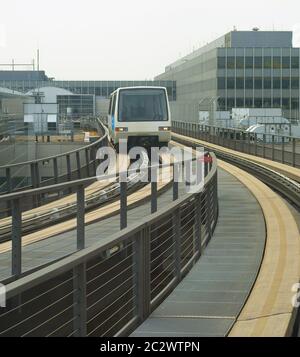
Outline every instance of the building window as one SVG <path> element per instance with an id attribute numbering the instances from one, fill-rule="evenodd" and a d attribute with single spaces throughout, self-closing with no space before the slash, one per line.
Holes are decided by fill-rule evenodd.
<path id="1" fill-rule="evenodd" d="M 226 62 L 225 57 L 218 57 L 218 69 L 225 69 L 225 66 Z"/>
<path id="2" fill-rule="evenodd" d="M 299 98 L 292 98 L 291 101 L 291 109 L 299 109 Z"/>
<path id="3" fill-rule="evenodd" d="M 218 101 L 218 110 L 223 111 L 225 111 L 226 108 L 225 103 L 226 103 L 225 98 L 219 98 Z"/>
<path id="4" fill-rule="evenodd" d="M 248 89 L 253 89 L 253 78 L 251 77 L 247 78 L 246 77 L 245 84 L 245 88 Z"/>
<path id="5" fill-rule="evenodd" d="M 291 56 L 291 67 L 294 69 L 299 69 L 299 57 L 297 57 L 293 56 L 292 58 Z"/>
<path id="6" fill-rule="evenodd" d="M 266 108 L 270 108 L 272 107 L 272 103 L 271 98 L 264 98 L 263 101 L 263 107 Z"/>
<path id="7" fill-rule="evenodd" d="M 281 106 L 281 99 L 279 98 L 273 98 L 273 107 L 276 108 L 280 108 Z"/>
<path id="8" fill-rule="evenodd" d="M 245 98 L 245 107 L 248 108 L 252 108 L 253 106 L 253 99 L 251 98 Z"/>
<path id="9" fill-rule="evenodd" d="M 281 57 L 277 56 L 274 56 L 273 59 L 273 69 L 281 69 Z"/>
<path id="10" fill-rule="evenodd" d="M 291 88 L 294 89 L 299 89 L 299 78 L 292 78 L 291 83 Z"/>
<path id="11" fill-rule="evenodd" d="M 244 69 L 244 57 L 238 56 L 240 57 L 236 57 L 236 68 L 239 69 Z"/>
<path id="12" fill-rule="evenodd" d="M 280 89 L 281 87 L 281 81 L 279 77 L 274 77 L 273 80 L 273 88 L 276 89 Z"/>
<path id="13" fill-rule="evenodd" d="M 264 89 L 271 89 L 271 78 L 269 77 L 265 77 L 264 80 Z"/>
<path id="14" fill-rule="evenodd" d="M 257 108 L 262 108 L 262 98 L 255 98 L 254 101 L 254 107 Z"/>
<path id="15" fill-rule="evenodd" d="M 244 107 L 244 99 L 242 98 L 236 98 L 236 107 L 240 107 L 240 108 Z"/>
<path id="16" fill-rule="evenodd" d="M 230 69 L 235 69 L 235 57 L 227 57 L 227 68 Z"/>
<path id="17" fill-rule="evenodd" d="M 282 98 L 282 108 L 285 109 L 290 109 L 290 98 Z"/>
<path id="18" fill-rule="evenodd" d="M 282 78 L 282 89 L 289 89 L 290 87 L 290 79 L 288 78 Z"/>
<path id="19" fill-rule="evenodd" d="M 265 69 L 269 69 L 271 68 L 272 60 L 270 56 L 266 56 L 265 58 L 264 56 L 264 67 Z"/>
<path id="20" fill-rule="evenodd" d="M 262 57 L 255 57 L 254 59 L 254 63 L 255 69 L 262 69 Z"/>
<path id="21" fill-rule="evenodd" d="M 230 89 L 234 89 L 235 87 L 235 79 L 233 78 L 227 78 L 227 88 Z"/>
<path id="22" fill-rule="evenodd" d="M 244 78 L 242 77 L 238 78 L 236 78 L 236 88 L 239 89 L 244 89 Z"/>
<path id="23" fill-rule="evenodd" d="M 231 110 L 234 106 L 235 108 L 235 99 L 233 98 L 227 98 L 227 110 Z"/>
<path id="24" fill-rule="evenodd" d="M 218 77 L 218 89 L 225 89 L 225 78 L 223 77 Z"/>
<path id="25" fill-rule="evenodd" d="M 245 59 L 245 68 L 248 69 L 253 69 L 253 57 L 251 57 L 247 56 Z"/>
<path id="26" fill-rule="evenodd" d="M 262 78 L 258 77 L 254 80 L 255 89 L 262 89 Z"/>
<path id="27" fill-rule="evenodd" d="M 289 69 L 290 67 L 290 57 L 284 56 L 286 57 L 282 57 L 282 68 L 285 69 Z"/>

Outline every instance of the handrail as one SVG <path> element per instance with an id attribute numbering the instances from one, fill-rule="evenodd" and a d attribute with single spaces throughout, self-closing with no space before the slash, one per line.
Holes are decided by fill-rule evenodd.
<path id="1" fill-rule="evenodd" d="M 0 311 L 0 336 L 16 336 L 21 334 L 27 336 L 64 336 L 68 335 L 79 336 L 126 336 L 150 315 L 156 307 L 174 288 L 192 267 L 211 237 L 217 222 L 218 212 L 217 179 L 217 164 L 215 155 L 211 154 L 213 161 L 207 166 L 208 172 L 205 178 L 203 191 L 183 195 L 164 207 L 137 223 L 87 248 L 82 247 L 75 253 L 59 261 L 12 282 L 6 286 L 7 308 Z M 79 192 L 77 237 L 84 240 L 84 224 L 82 220 L 84 195 Z M 55 323 L 52 319 L 53 314 L 44 314 L 47 308 L 55 308 Z M 67 310 L 71 313 L 66 315 L 62 312 Z M 173 180 L 173 190 L 176 185 Z"/>
<path id="2" fill-rule="evenodd" d="M 108 131 L 106 127 L 104 126 L 100 120 L 97 120 L 98 123 L 104 131 L 105 135 L 100 138 L 96 141 L 90 144 L 84 146 L 77 149 L 56 155 L 34 160 L 26 161 L 19 163 L 0 166 L 0 170 L 3 169 L 12 168 L 25 165 L 29 165 L 33 163 L 37 163 L 51 160 L 55 159 L 69 155 L 74 154 L 83 150 L 96 146 L 106 139 L 108 135 Z"/>

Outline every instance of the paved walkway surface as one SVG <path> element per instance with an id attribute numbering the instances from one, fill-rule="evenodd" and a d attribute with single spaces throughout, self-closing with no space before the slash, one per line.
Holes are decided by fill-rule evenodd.
<path id="1" fill-rule="evenodd" d="M 214 235 L 200 259 L 192 270 L 169 296 L 132 335 L 138 337 L 183 336 L 226 336 L 246 301 L 257 275 L 263 255 L 266 237 L 264 217 L 260 206 L 250 191 L 234 177 L 219 168 L 219 196 L 220 214 Z"/>

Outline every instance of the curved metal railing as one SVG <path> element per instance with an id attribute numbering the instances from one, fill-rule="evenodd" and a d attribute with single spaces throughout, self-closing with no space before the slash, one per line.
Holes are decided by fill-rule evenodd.
<path id="1" fill-rule="evenodd" d="M 297 138 L 285 135 L 271 134 L 261 134 L 248 132 L 240 129 L 232 128 L 224 128 L 213 126 L 204 125 L 188 122 L 172 121 L 172 130 L 176 133 L 192 137 L 235 150 L 261 157 L 296 167 L 300 167 L 300 138 Z"/>
<path id="2" fill-rule="evenodd" d="M 99 148 L 108 144 L 108 133 L 106 128 L 99 120 L 95 119 L 93 123 L 103 134 L 101 138 L 94 142 L 88 145 L 85 145 L 77 149 L 53 156 L 45 157 L 37 160 L 33 160 L 19 163 L 0 166 L 0 176 L 5 178 L 1 185 L 1 193 L 8 193 L 20 190 L 36 188 L 71 180 L 78 178 L 87 177 L 94 174 L 97 166 L 96 161 L 96 153 Z M 53 172 L 52 177 L 44 180 L 41 180 L 40 167 L 46 165 L 48 169 L 51 168 Z M 24 177 L 22 184 L 18 183 L 13 183 L 13 177 L 17 175 Z M 65 171 L 58 169 L 63 166 L 67 167 Z"/>
<path id="3" fill-rule="evenodd" d="M 126 336 L 148 317 L 151 313 L 175 287 L 193 266 L 211 237 L 217 221 L 218 213 L 217 174 L 217 164 L 214 154 L 212 154 L 213 162 L 206 165 L 207 172 L 203 190 L 192 194 L 186 194 L 178 199 L 176 193 L 172 203 L 134 225 L 104 239 L 100 243 L 79 251 L 72 255 L 7 285 L 6 290 L 7 308 L 0 310 L 0 336 Z M 82 220 L 82 188 L 79 193 L 77 236 L 79 245 L 83 249 L 84 235 L 84 227 Z M 179 188 L 173 181 L 173 195 Z M 15 223 L 19 221 L 20 216 L 18 214 Z M 17 199 L 17 194 L 10 194 Z M 76 183 L 81 187 L 81 182 Z"/>

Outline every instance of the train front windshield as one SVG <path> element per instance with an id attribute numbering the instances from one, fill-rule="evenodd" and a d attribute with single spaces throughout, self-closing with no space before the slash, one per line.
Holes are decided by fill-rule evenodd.
<path id="1" fill-rule="evenodd" d="M 168 121 L 167 99 L 165 91 L 161 89 L 127 89 L 125 90 L 121 90 L 119 96 L 119 122 L 132 122 L 155 121 Z"/>

